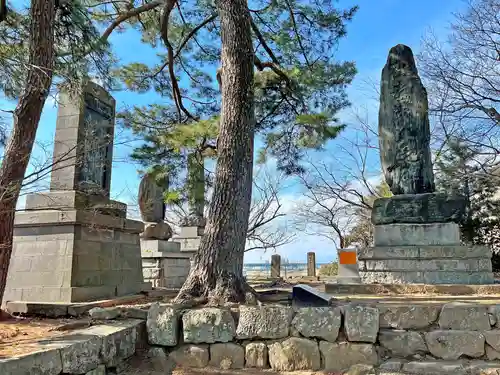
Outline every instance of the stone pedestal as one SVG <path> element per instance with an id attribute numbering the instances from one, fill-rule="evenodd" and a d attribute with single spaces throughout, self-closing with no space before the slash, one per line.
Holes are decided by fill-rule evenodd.
<path id="1" fill-rule="evenodd" d="M 398 224 L 376 225 L 374 233 L 374 247 L 362 250 L 359 256 L 360 277 L 364 283 L 414 283 L 437 284 L 485 284 L 494 283 L 491 260 L 491 250 L 485 246 L 465 246 L 460 244 L 460 233 L 458 224 L 449 222 L 447 223 L 410 224 Z"/>
<path id="2" fill-rule="evenodd" d="M 204 231 L 204 228 L 195 226 L 181 226 L 179 235 L 172 237 L 175 241 L 180 243 L 181 251 L 194 252 L 198 250 Z"/>
<path id="3" fill-rule="evenodd" d="M 190 270 L 191 259 L 194 255 L 196 251 L 181 251 L 181 245 L 179 242 L 159 240 L 151 240 L 143 239 L 141 242 L 141 252 L 144 280 L 152 283 L 153 287 L 176 288 L 180 288 L 186 280 Z"/>
<path id="4" fill-rule="evenodd" d="M 15 223 L 13 252 L 7 278 L 7 284 L 3 301 L 61 302 L 68 303 L 106 299 L 121 296 L 135 294 L 148 289 L 151 285 L 143 283 L 139 238 L 139 234 L 143 229 L 142 222 L 102 214 L 91 210 L 41 210 L 20 212 L 16 214 Z M 37 198 L 28 196 L 28 203 Z"/>

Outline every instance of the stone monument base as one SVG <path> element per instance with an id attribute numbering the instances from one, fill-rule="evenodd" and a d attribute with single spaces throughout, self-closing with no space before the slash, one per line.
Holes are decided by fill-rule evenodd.
<path id="1" fill-rule="evenodd" d="M 189 273 L 191 265 L 191 259 L 195 252 L 193 251 L 181 251 L 181 245 L 179 242 L 149 239 L 141 239 L 141 252 L 143 268 L 143 274 L 144 280 L 152 283 L 153 287 L 176 288 L 180 288 L 185 281 Z"/>
<path id="2" fill-rule="evenodd" d="M 13 252 L 8 273 L 3 303 L 10 301 L 50 302 L 85 302 L 135 294 L 152 287 L 143 281 L 139 236 L 143 229 L 142 222 L 96 213 L 92 211 L 75 209 L 73 210 L 45 210 L 20 212 L 16 214 L 15 222 Z"/>
<path id="3" fill-rule="evenodd" d="M 490 284 L 494 282 L 491 260 L 491 250 L 486 246 L 465 246 L 460 244 L 460 234 L 458 224 L 452 223 L 435 223 L 431 224 L 399 224 L 379 225 L 375 226 L 374 240 L 375 246 L 361 251 L 359 258 L 360 277 L 364 283 L 377 283 L 386 284 L 390 283 L 427 284 Z"/>
<path id="4" fill-rule="evenodd" d="M 181 244 L 181 251 L 194 252 L 198 250 L 204 231 L 204 228 L 195 226 L 181 226 L 179 235 L 173 236 L 173 240 Z"/>

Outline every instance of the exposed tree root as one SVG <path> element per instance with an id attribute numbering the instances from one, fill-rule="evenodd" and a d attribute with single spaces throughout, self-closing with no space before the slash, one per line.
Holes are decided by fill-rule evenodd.
<path id="1" fill-rule="evenodd" d="M 191 304 L 195 301 L 205 301 L 207 306 L 222 306 L 233 303 L 254 305 L 259 304 L 258 295 L 242 276 L 240 277 L 232 273 L 226 272 L 221 272 L 215 277 L 207 277 L 207 275 L 196 272 L 191 272 L 176 298 L 172 302 L 176 304 Z"/>

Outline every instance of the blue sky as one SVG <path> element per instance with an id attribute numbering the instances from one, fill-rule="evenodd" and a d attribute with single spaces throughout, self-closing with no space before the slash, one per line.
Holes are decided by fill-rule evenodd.
<path id="1" fill-rule="evenodd" d="M 348 93 L 354 108 L 363 108 L 372 120 L 376 118 L 377 104 L 373 97 L 374 93 L 368 91 L 366 81 L 377 82 L 389 49 L 399 43 L 408 44 L 417 54 L 421 38 L 427 29 L 431 28 L 439 35 L 445 36 L 453 13 L 464 9 L 464 2 L 459 0 L 371 0 L 340 1 L 340 6 L 345 7 L 356 4 L 361 8 L 348 27 L 348 35 L 340 43 L 337 56 L 339 60 L 352 60 L 356 62 L 359 73 Z M 112 196 L 122 201 L 129 202 L 134 200 L 138 186 L 137 167 L 126 160 L 132 149 L 131 145 L 114 145 L 114 162 L 112 174 Z M 330 261 L 336 258 L 335 246 L 328 240 L 312 235 L 299 234 L 295 242 L 280 248 L 278 252 L 291 261 L 305 262 L 307 251 L 315 251 L 317 262 L 321 263 Z M 141 44 L 139 38 L 131 38 L 129 33 L 114 35 L 111 40 L 114 49 L 122 62 L 136 61 L 139 55 L 143 61 L 155 61 L 155 54 L 148 47 Z M 50 144 L 53 140 L 57 110 L 53 102 L 48 102 L 43 113 L 37 136 L 37 141 L 44 144 Z M 118 106 L 147 104 L 156 101 L 154 94 L 139 94 L 117 91 L 114 95 Z M 297 186 L 287 189 L 286 194 L 282 199 L 285 205 L 291 206 L 302 194 Z M 252 252 L 246 255 L 245 262 L 258 262 L 269 259 L 271 254 Z M 0 109 L 11 109 L 15 103 L 8 103 L 0 97 Z M 344 111 L 341 118 L 349 125 L 352 118 L 349 111 Z M 336 148 L 335 142 L 342 141 L 333 141 L 322 154 L 335 152 Z M 38 148 L 35 152 L 35 157 L 46 154 Z M 345 136 L 352 132 L 348 127 Z M 372 161 L 376 164 L 379 160 L 375 157 Z"/>

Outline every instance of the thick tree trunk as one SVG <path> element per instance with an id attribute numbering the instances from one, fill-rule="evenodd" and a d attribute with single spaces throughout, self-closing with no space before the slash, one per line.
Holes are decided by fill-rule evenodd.
<path id="1" fill-rule="evenodd" d="M 221 60 L 222 64 L 222 104 L 220 128 L 217 147 L 218 154 L 214 186 L 205 233 L 189 276 L 177 298 L 178 303 L 194 297 L 208 298 L 210 304 L 219 304 L 227 302 L 244 302 L 255 301 L 253 291 L 246 282 L 243 276 L 243 259 L 251 200 L 255 118 L 253 96 L 253 68 L 254 58 L 248 5 L 246 0 L 218 0 L 217 5 L 221 26 L 222 48 Z"/>
<path id="2" fill-rule="evenodd" d="M 28 67 L 27 78 L 24 89 L 14 113 L 13 129 L 0 166 L 0 302 L 3 296 L 12 249 L 13 230 L 15 209 L 24 177 L 32 150 L 40 118 L 52 81 L 54 62 L 54 34 L 55 0 L 32 0 L 30 12 L 31 17 Z"/>

